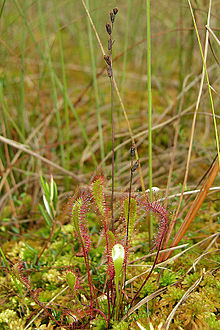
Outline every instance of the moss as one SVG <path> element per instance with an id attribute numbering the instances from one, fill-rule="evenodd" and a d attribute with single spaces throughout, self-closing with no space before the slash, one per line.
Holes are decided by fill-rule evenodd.
<path id="1" fill-rule="evenodd" d="M 13 329 L 20 330 L 24 329 L 24 324 L 25 322 L 18 318 L 18 317 L 16 312 L 10 309 L 7 309 L 0 313 L 0 329 Z"/>
<path id="2" fill-rule="evenodd" d="M 177 317 L 180 320 L 182 320 L 183 325 L 186 326 L 189 324 L 197 324 L 198 328 L 201 324 L 206 324 L 205 320 L 210 317 L 212 313 L 216 312 L 216 309 L 210 300 L 205 297 L 198 292 L 193 292 L 190 296 L 180 307 L 178 310 Z"/>
<path id="3" fill-rule="evenodd" d="M 128 323 L 125 321 L 123 321 L 119 323 L 116 321 L 114 323 L 113 321 L 112 329 L 117 330 L 126 330 L 130 327 L 128 327 Z"/>
<path id="4" fill-rule="evenodd" d="M 185 292 L 183 289 L 176 287 L 169 287 L 166 293 L 164 294 L 162 299 L 160 303 L 161 303 L 161 306 L 164 306 L 168 304 L 172 307 L 181 299 Z"/>
<path id="5" fill-rule="evenodd" d="M 91 322 L 92 328 L 96 330 L 105 330 L 106 328 L 106 321 L 102 318 L 97 317 L 96 319 Z"/>
<path id="6" fill-rule="evenodd" d="M 54 269 L 50 269 L 50 270 L 42 275 L 43 282 L 44 281 L 48 283 L 52 283 L 57 284 L 62 281 L 60 272 L 58 270 Z"/>
<path id="7" fill-rule="evenodd" d="M 209 327 L 209 329 L 213 330 L 217 330 L 220 329 L 220 320 L 218 320 L 216 319 L 216 315 L 214 313 L 210 313 L 209 317 L 205 319 L 206 322 Z"/>
<path id="8" fill-rule="evenodd" d="M 187 275 L 184 279 L 182 283 L 188 287 L 192 286 L 200 276 L 198 273 L 194 273 Z"/>
<path id="9" fill-rule="evenodd" d="M 147 296 L 155 291 L 156 291 L 157 287 L 155 280 L 151 279 L 149 279 L 143 288 L 141 292 L 140 297 L 142 298 L 146 296 Z"/>
<path id="10" fill-rule="evenodd" d="M 53 288 L 52 292 L 48 290 L 44 290 L 40 292 L 38 297 L 39 301 L 41 301 L 43 303 L 49 302 L 51 299 L 53 297 L 60 292 L 60 290 L 56 288 Z"/>
<path id="11" fill-rule="evenodd" d="M 10 243 L 6 244 L 5 243 L 4 250 L 7 251 L 8 251 L 7 254 L 11 259 L 17 261 L 19 259 L 23 259 L 23 253 L 25 249 L 25 244 L 22 240 L 18 242 L 15 242 L 11 241 Z"/>
<path id="12" fill-rule="evenodd" d="M 173 272 L 168 270 L 165 270 L 162 274 L 161 278 L 160 279 L 160 285 L 163 286 L 167 286 L 176 282 L 178 276 Z"/>

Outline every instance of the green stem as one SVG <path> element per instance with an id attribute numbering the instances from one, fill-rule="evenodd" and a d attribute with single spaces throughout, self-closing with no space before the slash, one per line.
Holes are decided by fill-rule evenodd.
<path id="1" fill-rule="evenodd" d="M 115 136 L 114 117 L 114 84 L 113 79 L 114 81 L 113 70 L 112 52 L 113 40 L 112 36 L 113 28 L 113 22 L 111 25 L 111 29 L 112 31 L 109 38 L 110 45 L 111 45 L 109 50 L 110 52 L 110 67 L 111 73 L 109 77 L 110 78 L 111 90 L 111 118 L 112 138 L 112 185 L 111 204 L 111 210 L 112 222 L 111 227 L 112 225 L 112 232 L 114 229 L 114 180 L 115 156 Z"/>
<path id="2" fill-rule="evenodd" d="M 150 0 L 146 0 L 147 10 L 147 62 L 147 72 L 148 78 L 147 82 L 148 88 L 148 128 L 149 132 L 148 141 L 148 147 L 149 167 L 149 183 L 150 197 L 150 201 L 152 201 L 152 98 L 151 77 L 151 42 L 150 21 Z M 152 215 L 150 215 L 149 220 L 149 224 L 148 228 L 149 234 L 149 246 L 151 246 L 152 236 Z"/>
<path id="3" fill-rule="evenodd" d="M 3 11 L 6 0 L 4 0 L 0 10 L 0 18 L 1 18 Z"/>

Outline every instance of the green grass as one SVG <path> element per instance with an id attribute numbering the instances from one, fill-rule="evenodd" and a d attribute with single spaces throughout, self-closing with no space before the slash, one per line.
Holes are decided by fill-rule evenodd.
<path id="1" fill-rule="evenodd" d="M 99 137 L 100 146 L 101 160 L 103 160 L 105 156 L 104 149 L 104 144 L 102 128 L 102 122 L 100 110 L 101 107 L 99 87 L 98 88 L 97 73 L 96 62 L 95 57 L 94 42 L 93 38 L 91 25 L 89 21 L 89 18 L 87 17 L 88 34 L 90 51 L 91 63 L 92 72 L 93 86 L 94 84 L 95 100 L 96 108 L 98 125 Z M 89 1 L 87 0 L 86 3 L 89 10 Z"/>

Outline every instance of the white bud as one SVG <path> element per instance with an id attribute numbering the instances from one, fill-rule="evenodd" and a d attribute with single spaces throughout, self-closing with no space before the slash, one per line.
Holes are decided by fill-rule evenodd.
<path id="1" fill-rule="evenodd" d="M 152 187 L 152 192 L 156 193 L 160 191 L 160 188 L 156 187 Z M 150 191 L 150 189 L 145 190 L 146 193 L 149 193 Z"/>
<path id="2" fill-rule="evenodd" d="M 114 265 L 115 271 L 116 278 L 118 276 L 122 268 L 125 256 L 125 251 L 124 247 L 120 244 L 117 244 L 113 246 L 112 251 L 112 257 Z"/>

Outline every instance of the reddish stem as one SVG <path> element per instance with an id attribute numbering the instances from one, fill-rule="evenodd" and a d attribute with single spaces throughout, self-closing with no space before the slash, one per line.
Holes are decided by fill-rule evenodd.
<path id="1" fill-rule="evenodd" d="M 108 326 L 109 328 L 110 320 L 111 313 L 110 306 L 110 298 L 109 289 L 111 282 L 110 284 L 111 280 L 110 279 L 107 287 L 107 297 L 108 311 Z"/>
<path id="2" fill-rule="evenodd" d="M 157 253 L 157 255 L 156 255 L 154 263 L 149 273 L 139 289 L 131 301 L 131 306 L 132 306 L 134 301 L 139 294 L 142 289 L 151 275 L 156 265 L 159 255 L 159 253 L 161 249 L 162 243 L 166 230 L 164 230 L 162 237 L 161 237 Z"/>
<path id="3" fill-rule="evenodd" d="M 91 320 L 93 316 L 93 311 L 92 313 L 93 307 L 93 285 L 90 273 L 89 262 L 89 257 L 88 253 L 85 252 L 84 256 L 86 267 L 87 268 L 88 280 L 90 291 L 90 316 Z M 84 248 L 83 246 L 83 251 L 84 249 Z"/>

